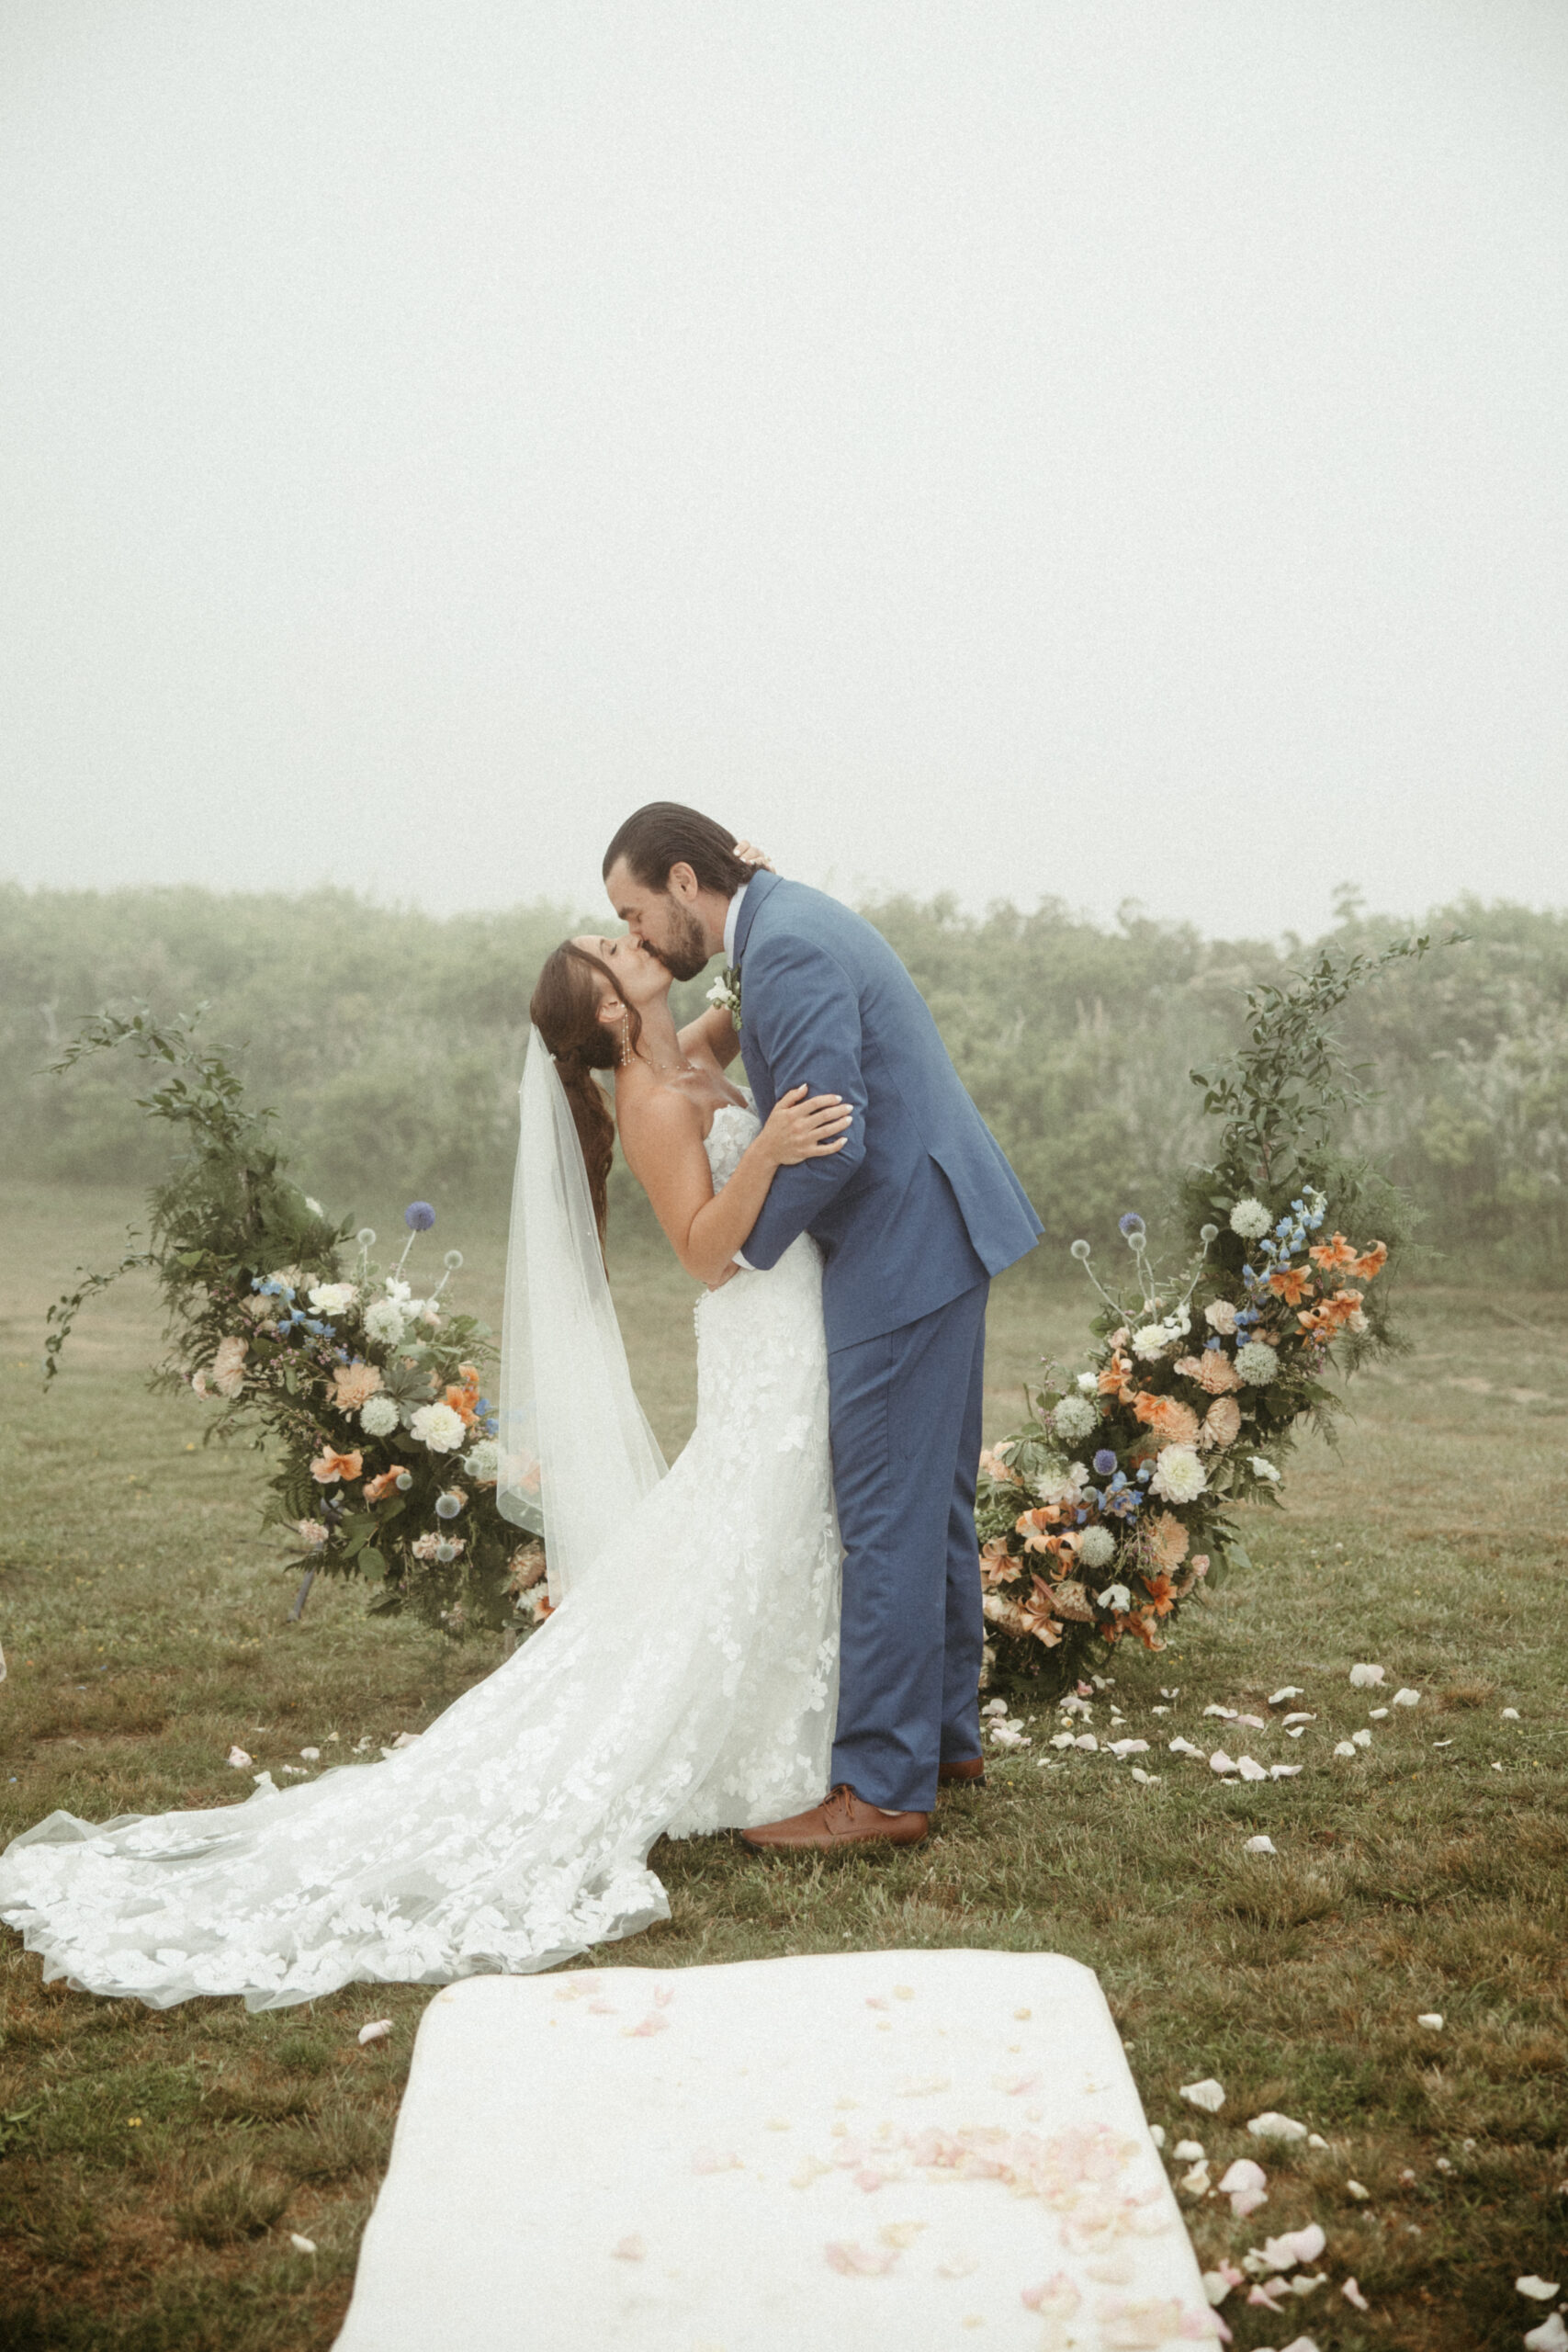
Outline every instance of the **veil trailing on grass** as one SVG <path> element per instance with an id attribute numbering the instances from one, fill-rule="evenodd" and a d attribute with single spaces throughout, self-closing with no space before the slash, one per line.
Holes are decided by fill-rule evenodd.
<path id="1" fill-rule="evenodd" d="M 513 1193 L 502 1344 L 498 1506 L 508 1521 L 545 1538 L 551 1601 L 557 1605 L 645 1494 L 666 1474 L 665 1463 L 635 1394 L 604 1269 L 583 1155 L 567 1096 L 547 1046 L 533 1028 L 521 1086 L 521 1132 Z"/>

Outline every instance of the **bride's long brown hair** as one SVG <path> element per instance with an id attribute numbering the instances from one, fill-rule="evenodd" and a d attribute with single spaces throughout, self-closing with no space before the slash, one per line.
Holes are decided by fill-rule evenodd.
<path id="1" fill-rule="evenodd" d="M 531 1019 L 555 1057 L 558 1076 L 567 1094 L 584 1156 L 592 1203 L 602 1245 L 606 1232 L 608 1180 L 614 1154 L 615 1122 L 604 1091 L 592 1073 L 615 1069 L 620 1055 L 621 1028 L 609 1028 L 597 1018 L 604 992 L 619 998 L 615 978 L 604 961 L 567 940 L 553 952 L 542 968 L 531 1000 Z M 640 1014 L 628 1004 L 624 1033 L 634 1050 L 641 1033 Z"/>

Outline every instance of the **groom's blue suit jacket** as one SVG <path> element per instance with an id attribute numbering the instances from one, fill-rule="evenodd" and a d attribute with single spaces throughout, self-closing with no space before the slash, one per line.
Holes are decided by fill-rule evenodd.
<path id="1" fill-rule="evenodd" d="M 742 1000 L 741 1052 L 759 1111 L 765 1120 L 780 1095 L 797 1084 L 842 1097 L 856 1114 L 842 1152 L 780 1170 L 743 1250 L 749 1264 L 766 1271 L 804 1230 L 811 1233 L 824 1250 L 824 1312 L 829 1350 L 846 1347 L 913 1322 L 1007 1267 L 1032 1248 L 1043 1227 L 1021 1186 L 956 1075 L 928 1008 L 895 952 L 868 922 L 822 893 L 761 870 L 748 884 L 737 923 L 736 950 Z"/>

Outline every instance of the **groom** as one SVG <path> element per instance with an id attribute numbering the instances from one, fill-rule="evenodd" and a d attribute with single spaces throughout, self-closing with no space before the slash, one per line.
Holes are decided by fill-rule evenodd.
<path id="1" fill-rule="evenodd" d="M 739 1046 L 761 1117 L 797 1083 L 840 1097 L 855 1114 L 841 1152 L 780 1169 L 739 1258 L 750 1270 L 769 1270 L 804 1230 L 821 1245 L 835 1493 L 843 1552 L 839 1714 L 829 1798 L 804 1815 L 741 1833 L 752 1848 L 830 1848 L 863 1839 L 913 1844 L 925 1836 L 939 1781 L 982 1777 L 978 1706 L 984 1630 L 973 1507 L 980 1442 L 985 1314 L 990 1279 L 1034 1246 L 1042 1224 L 957 1077 L 929 1012 L 895 952 L 871 925 L 824 894 L 742 863 L 728 831 L 681 804 L 652 803 L 627 818 L 604 856 L 606 892 L 629 931 L 682 978 L 693 978 L 721 947 L 739 979 Z"/>

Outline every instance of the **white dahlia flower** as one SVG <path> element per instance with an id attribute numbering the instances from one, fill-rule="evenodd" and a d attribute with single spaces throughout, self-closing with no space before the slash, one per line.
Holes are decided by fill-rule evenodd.
<path id="1" fill-rule="evenodd" d="M 463 1467 L 477 1483 L 487 1484 L 496 1480 L 499 1469 L 499 1447 L 493 1440 L 481 1440 L 463 1458 Z"/>
<path id="2" fill-rule="evenodd" d="M 1155 1361 L 1162 1356 L 1170 1340 L 1170 1335 L 1163 1323 L 1151 1323 L 1137 1329 L 1132 1334 L 1131 1345 L 1134 1354 L 1145 1361 Z"/>
<path id="3" fill-rule="evenodd" d="M 1179 1505 L 1191 1502 L 1203 1493 L 1207 1485 L 1206 1474 L 1196 1452 L 1190 1447 L 1174 1444 L 1163 1448 L 1158 1456 L 1150 1484 L 1151 1491 L 1168 1502 Z"/>
<path id="4" fill-rule="evenodd" d="M 1116 1548 L 1114 1539 L 1107 1529 L 1099 1525 L 1087 1528 L 1079 1538 L 1077 1556 L 1083 1566 L 1095 1570 L 1108 1566 L 1114 1556 Z"/>
<path id="5" fill-rule="evenodd" d="M 1275 1350 L 1263 1341 L 1252 1340 L 1238 1348 L 1235 1361 L 1237 1374 L 1244 1384 L 1261 1387 L 1269 1385 L 1277 1376 L 1279 1370 L 1279 1358 Z"/>
<path id="6" fill-rule="evenodd" d="M 405 1329 L 404 1316 L 399 1305 L 389 1299 L 373 1302 L 365 1312 L 364 1328 L 368 1337 L 389 1347 L 396 1347 L 402 1341 Z"/>
<path id="7" fill-rule="evenodd" d="M 1056 1433 L 1070 1444 L 1088 1436 L 1098 1425 L 1100 1416 L 1095 1405 L 1084 1395 L 1067 1395 L 1060 1400 L 1052 1413 L 1052 1421 Z"/>
<path id="8" fill-rule="evenodd" d="M 420 1408 L 412 1415 L 410 1432 L 431 1452 L 453 1453 L 463 1443 L 467 1430 L 461 1417 L 455 1409 L 444 1403 L 433 1403 Z"/>
<path id="9" fill-rule="evenodd" d="M 1254 1455 L 1249 1458 L 1249 1465 L 1255 1476 L 1275 1485 L 1280 1484 L 1281 1473 L 1278 1466 L 1268 1458 L 1260 1455 Z"/>
<path id="10" fill-rule="evenodd" d="M 1274 1221 L 1270 1212 L 1257 1198 L 1247 1197 L 1235 1204 L 1230 1215 L 1229 1222 L 1232 1231 L 1246 1241 L 1258 1240 L 1269 1231 Z"/>
<path id="11" fill-rule="evenodd" d="M 398 1427 L 400 1416 L 398 1406 L 390 1396 L 379 1394 L 370 1397 L 361 1410 L 359 1419 L 362 1429 L 371 1437 L 388 1436 Z"/>

